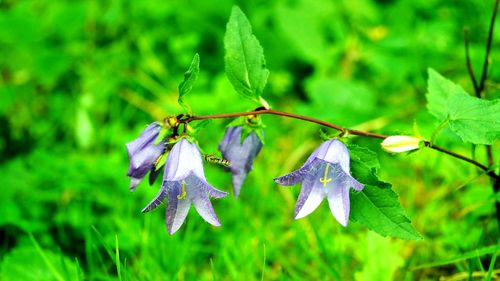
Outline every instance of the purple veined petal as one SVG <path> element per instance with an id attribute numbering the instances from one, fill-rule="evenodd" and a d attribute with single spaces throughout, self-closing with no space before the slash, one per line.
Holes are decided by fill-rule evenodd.
<path id="1" fill-rule="evenodd" d="M 173 234 L 181 227 L 185 220 L 189 211 L 191 203 L 190 198 L 185 196 L 183 199 L 178 198 L 182 196 L 182 186 L 181 182 L 176 182 L 173 186 L 168 192 L 169 199 L 168 204 L 166 211 L 166 223 L 169 234 Z"/>
<path id="2" fill-rule="evenodd" d="M 142 213 L 148 212 L 156 208 L 161 204 L 168 193 L 166 188 L 165 187 L 166 183 L 164 181 L 160 190 L 153 200 L 147 205 L 143 208 Z"/>
<path id="3" fill-rule="evenodd" d="M 241 126 L 237 126 L 235 127 L 229 127 L 227 128 L 223 138 L 219 145 L 219 149 L 221 152 L 226 150 L 230 144 L 235 140 L 233 139 L 238 139 L 238 144 L 241 133 L 242 128 Z"/>
<path id="4" fill-rule="evenodd" d="M 127 175 L 138 178 L 139 177 L 143 177 L 149 170 L 156 160 L 164 151 L 165 147 L 165 143 L 160 143 L 157 145 L 152 145 L 145 147 L 141 150 L 136 153 L 130 160 L 130 164 L 129 169 Z"/>
<path id="5" fill-rule="evenodd" d="M 220 222 L 217 216 L 209 199 L 208 195 L 205 190 L 197 188 L 198 187 L 191 184 L 188 184 L 187 187 L 188 191 L 187 192 L 191 194 L 195 209 L 202 218 L 209 223 L 215 226 L 221 226 Z"/>
<path id="6" fill-rule="evenodd" d="M 236 172 L 238 173 L 232 173 L 232 182 L 234 195 L 237 199 L 239 197 L 240 191 L 247 174 L 243 172 L 241 173 Z"/>
<path id="7" fill-rule="evenodd" d="M 198 147 L 194 144 L 183 138 L 177 143 L 174 146 L 170 152 L 166 161 L 165 168 L 164 180 L 171 181 L 176 181 L 184 179 L 193 171 L 200 179 L 205 179 L 202 159 Z"/>
<path id="8" fill-rule="evenodd" d="M 305 179 L 302 185 L 302 189 L 310 190 L 310 192 L 307 196 L 306 194 L 302 195 L 302 190 L 296 205 L 295 212 L 295 219 L 299 219 L 304 217 L 308 215 L 318 208 L 318 207 L 326 196 L 324 189 L 323 190 L 318 182 Z"/>
<path id="9" fill-rule="evenodd" d="M 327 141 L 328 145 L 328 149 L 327 149 L 325 154 L 318 157 L 330 163 L 339 163 L 345 173 L 350 174 L 350 155 L 348 150 L 346 146 L 341 142 L 335 139 Z"/>
<path id="10" fill-rule="evenodd" d="M 242 145 L 245 149 L 247 152 L 245 164 L 244 168 L 247 173 L 253 169 L 253 164 L 254 160 L 260 151 L 262 149 L 263 145 L 261 141 L 257 135 L 253 132 L 251 132 L 247 138 L 244 141 Z"/>
<path id="11" fill-rule="evenodd" d="M 347 226 L 348 222 L 350 209 L 349 190 L 349 186 L 343 186 L 339 183 L 340 184 L 334 184 L 334 187 L 329 187 L 328 192 L 328 200 L 330 209 L 333 215 L 339 223 L 345 227 Z"/>
<path id="12" fill-rule="evenodd" d="M 328 141 L 323 142 L 318 148 L 317 148 L 313 151 L 306 161 L 304 165 L 306 165 L 313 161 L 316 158 L 323 159 L 324 157 L 327 153 L 330 146 L 332 140 Z"/>
<path id="13" fill-rule="evenodd" d="M 235 197 L 238 197 L 245 178 L 248 172 L 252 170 L 254 159 L 260 151 L 262 147 L 262 143 L 256 134 L 252 131 L 241 144 L 240 140 L 242 128 L 240 127 L 229 127 L 224 138 L 219 146 L 222 156 L 231 163 L 230 170 L 232 174 L 233 189 Z"/>
<path id="14" fill-rule="evenodd" d="M 131 192 L 135 190 L 135 189 L 139 184 L 142 180 L 142 178 L 137 178 L 131 177 L 130 180 L 130 185 L 129 189 Z"/>
<path id="15" fill-rule="evenodd" d="M 274 178 L 275 182 L 281 185 L 288 186 L 293 185 L 303 180 L 309 174 L 311 169 L 315 165 L 316 161 L 315 162 L 314 160 L 309 163 L 294 171 L 286 175 L 280 177 Z"/>
<path id="16" fill-rule="evenodd" d="M 357 191 L 362 191 L 365 185 L 359 182 L 355 179 L 350 176 L 348 176 L 346 185 L 350 187 L 351 187 Z"/>
<path id="17" fill-rule="evenodd" d="M 195 175 L 194 174 L 190 174 L 185 180 L 187 185 L 188 185 L 193 188 L 191 189 L 194 193 L 192 194 L 197 194 L 197 193 L 202 191 L 210 196 L 214 198 L 221 198 L 227 196 L 228 193 L 217 189 L 204 180 L 199 178 Z"/>
<path id="18" fill-rule="evenodd" d="M 142 180 L 145 175 L 153 168 L 155 162 L 161 155 L 165 149 L 165 143 L 162 142 L 157 145 L 151 145 L 144 148 L 140 151 L 135 154 L 130 160 L 129 171 L 128 169 L 127 175 L 131 177 L 130 188 L 131 191 L 134 191 L 137 186 Z"/>
<path id="19" fill-rule="evenodd" d="M 153 144 L 159 133 L 161 129 L 161 125 L 157 122 L 153 122 L 146 127 L 140 135 L 139 137 L 132 141 L 126 144 L 126 147 L 128 152 L 129 158 L 133 157 L 134 154 L 141 150 L 146 146 Z"/>

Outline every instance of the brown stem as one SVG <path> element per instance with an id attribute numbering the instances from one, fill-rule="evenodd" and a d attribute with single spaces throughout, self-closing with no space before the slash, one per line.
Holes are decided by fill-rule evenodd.
<path id="1" fill-rule="evenodd" d="M 464 39 L 465 55 L 467 70 L 473 85 L 474 89 L 475 92 L 477 97 L 480 98 L 480 96 L 477 96 L 478 93 L 480 93 L 479 88 L 477 81 L 475 77 L 474 70 L 473 70 L 470 58 L 469 47 L 469 39 L 468 32 L 469 34 L 469 30 L 466 26 L 466 28 L 464 28 Z"/>
<path id="2" fill-rule="evenodd" d="M 495 0 L 494 6 L 489 28 L 485 54 L 483 66 L 481 79 L 480 81 L 478 90 L 480 94 L 481 94 L 485 87 L 485 82 L 487 78 L 487 74 L 488 70 L 491 47 L 493 39 L 493 34 L 495 23 L 497 13 L 499 5 L 499 0 Z"/>
<path id="3" fill-rule="evenodd" d="M 387 135 L 378 134 L 345 128 L 341 126 L 321 120 L 292 113 L 269 109 L 263 109 L 254 111 L 230 113 L 201 116 L 191 116 L 182 121 L 188 123 L 197 120 L 216 119 L 236 117 L 265 114 L 283 116 L 315 123 L 330 128 L 349 134 L 380 139 L 384 139 L 388 137 Z M 500 177 L 492 171 L 489 171 L 488 167 L 474 160 L 441 147 L 433 144 L 426 140 L 424 143 L 426 147 L 436 150 L 472 164 L 481 169 L 488 172 L 487 174 L 494 179 Z"/>
<path id="4" fill-rule="evenodd" d="M 498 10 L 500 0 L 495 0 L 492 16 L 490 22 L 486 46 L 485 54 L 482 71 L 481 78 L 478 86 L 470 64 L 470 59 L 468 51 L 468 33 L 464 30 L 465 39 L 466 57 L 467 68 L 469 72 L 470 77 L 474 86 L 475 93 L 478 98 L 481 98 L 484 90 L 485 90 L 485 83 L 487 79 L 488 70 L 491 47 L 493 39 L 493 34 L 497 12 Z M 496 175 L 496 177 L 492 177 L 492 188 L 495 193 L 500 192 L 500 177 L 495 174 L 494 171 L 490 171 L 488 174 Z M 486 145 L 486 151 L 489 167 L 493 166 L 494 162 L 494 158 L 491 145 Z M 496 217 L 499 229 L 500 227 L 500 202 L 496 200 L 495 204 L 496 212 Z"/>

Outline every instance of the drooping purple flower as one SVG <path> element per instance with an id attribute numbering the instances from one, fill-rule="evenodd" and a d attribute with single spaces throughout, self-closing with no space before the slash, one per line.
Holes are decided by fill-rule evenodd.
<path id="1" fill-rule="evenodd" d="M 161 189 L 157 195 L 141 212 L 147 212 L 156 208 L 168 195 L 168 204 L 166 212 L 166 222 L 169 234 L 173 234 L 180 228 L 184 221 L 192 204 L 203 219 L 214 226 L 220 226 L 219 220 L 213 208 L 208 196 L 216 198 L 225 197 L 227 193 L 219 190 L 207 183 L 204 173 L 202 158 L 198 147 L 184 138 L 175 144 L 170 152 L 166 161 L 164 175 Z"/>
<path id="2" fill-rule="evenodd" d="M 252 170 L 253 162 L 255 158 L 262 148 L 262 143 L 256 134 L 252 131 L 242 143 L 241 140 L 242 126 L 235 127 L 228 127 L 219 146 L 223 158 L 227 159 L 231 164 L 228 169 L 232 172 L 232 181 L 235 197 L 239 196 L 242 185 L 248 172 Z"/>
<path id="3" fill-rule="evenodd" d="M 130 163 L 127 174 L 131 178 L 130 185 L 130 190 L 133 191 L 145 176 L 153 167 L 155 162 L 165 149 L 165 144 L 161 142 L 155 145 L 155 141 L 158 136 L 162 126 L 158 122 L 154 122 L 147 126 L 138 138 L 126 144 L 126 147 Z"/>
<path id="4" fill-rule="evenodd" d="M 321 144 L 310 156 L 301 168 L 287 175 L 273 179 L 278 183 L 282 185 L 293 185 L 302 181 L 302 188 L 298 198 L 295 210 L 295 219 L 299 219 L 308 215 L 318 207 L 325 197 L 327 197 L 332 214 L 341 225 L 347 226 L 348 222 L 350 208 L 349 195 L 350 188 L 360 191 L 365 187 L 350 175 L 350 158 L 349 151 L 343 143 L 337 140 L 330 140 Z"/>

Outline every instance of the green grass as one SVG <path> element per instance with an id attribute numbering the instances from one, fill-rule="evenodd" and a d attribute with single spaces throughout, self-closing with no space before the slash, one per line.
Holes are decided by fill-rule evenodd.
<path id="1" fill-rule="evenodd" d="M 200 54 L 200 76 L 185 100 L 197 115 L 250 110 L 256 106 L 236 94 L 224 75 L 223 36 L 233 1 L 223 1 L 218 5 L 205 1 L 8 1 L 0 1 L 0 224 L 0 280 L 438 280 L 495 280 L 499 275 L 498 248 L 498 226 L 494 217 L 494 197 L 488 177 L 470 165 L 427 149 L 410 155 L 389 155 L 381 151 L 379 141 L 352 137 L 351 141 L 377 152 L 381 163 L 380 179 L 392 183 L 416 229 L 425 237 L 423 241 L 406 241 L 380 236 L 353 222 L 345 229 L 336 222 L 325 202 L 308 218 L 293 220 L 293 211 L 300 186 L 280 187 L 271 179 L 298 168 L 320 141 L 319 126 L 265 115 L 265 145 L 246 180 L 238 201 L 232 196 L 230 175 L 214 164 L 205 166 L 208 181 L 231 195 L 212 202 L 223 227 L 210 227 L 192 208 L 182 228 L 171 237 L 165 227 L 165 204 L 144 215 L 140 210 L 157 194 L 159 183 L 151 187 L 144 181 L 133 194 L 128 191 L 126 142 L 133 140 L 151 121 L 183 112 L 177 104 L 177 87 L 195 52 Z M 414 126 L 428 139 L 439 124 L 425 109 L 426 70 L 429 66 L 471 91 L 463 56 L 463 26 L 470 26 L 472 64 L 476 72 L 480 70 L 492 2 L 475 0 L 454 1 L 448 0 L 341 1 L 321 2 L 310 0 L 287 1 L 275 0 L 264 3 L 239 2 L 261 43 L 271 73 L 264 95 L 273 107 L 364 130 L 390 134 L 413 134 Z M 214 153 L 229 121 L 213 120 L 195 136 L 206 153 Z M 497 85 L 500 31 L 496 28 L 486 97 L 500 97 Z M 439 145 L 470 156 L 473 151 L 445 127 L 435 139 Z M 484 148 L 478 145 L 474 153 L 477 160 L 486 164 Z"/>

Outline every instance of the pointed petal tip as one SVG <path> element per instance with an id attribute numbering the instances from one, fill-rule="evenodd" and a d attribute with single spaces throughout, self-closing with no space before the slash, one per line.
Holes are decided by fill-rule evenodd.
<path id="1" fill-rule="evenodd" d="M 172 235 L 176 233 L 184 223 L 184 220 L 182 223 L 178 224 L 167 224 L 167 230 L 170 235 Z"/>
<path id="2" fill-rule="evenodd" d="M 235 198 L 238 199 L 240 194 L 240 189 L 238 189 L 234 187 L 233 188 L 233 193 Z"/>
<path id="3" fill-rule="evenodd" d="M 129 188 L 130 192 L 133 192 L 137 187 L 141 181 L 142 179 L 135 178 L 131 177 L 130 180 L 130 186 Z"/>
<path id="4" fill-rule="evenodd" d="M 169 235 L 173 236 L 171 235 L 175 234 L 175 232 L 179 229 L 177 228 L 178 229 L 173 229 L 169 227 L 167 227 L 167 233 L 168 231 Z"/>
<path id="5" fill-rule="evenodd" d="M 286 181 L 284 181 L 284 178 L 287 176 L 280 176 L 282 177 L 277 177 L 273 179 L 273 181 L 280 185 L 287 186 Z"/>
<path id="6" fill-rule="evenodd" d="M 341 226 L 342 224 L 343 227 L 347 227 L 348 225 L 348 219 L 344 221 L 338 220 L 337 218 L 337 220 Z"/>

